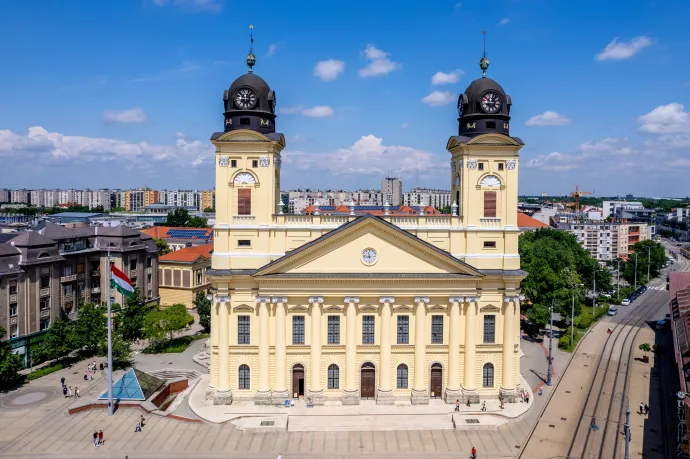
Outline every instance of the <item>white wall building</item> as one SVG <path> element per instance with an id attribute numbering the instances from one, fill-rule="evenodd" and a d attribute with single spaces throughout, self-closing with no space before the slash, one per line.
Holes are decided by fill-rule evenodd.
<path id="1" fill-rule="evenodd" d="M 431 206 L 440 209 L 452 205 L 451 198 L 451 194 L 450 190 L 422 188 L 415 188 L 410 191 L 403 194 L 403 205 L 408 206 Z"/>
<path id="2" fill-rule="evenodd" d="M 402 189 L 402 181 L 398 178 L 391 177 L 387 177 L 382 180 L 381 191 L 383 195 L 383 199 L 393 206 L 397 206 L 402 205 L 403 192 Z"/>
<path id="3" fill-rule="evenodd" d="M 10 190 L 8 189 L 0 189 L 0 203 L 9 203 L 10 201 Z"/>
<path id="4" fill-rule="evenodd" d="M 615 217 L 616 211 L 619 208 L 640 209 L 644 209 L 644 205 L 640 202 L 632 201 L 603 201 L 602 208 L 602 219 L 605 219 L 609 217 Z"/>

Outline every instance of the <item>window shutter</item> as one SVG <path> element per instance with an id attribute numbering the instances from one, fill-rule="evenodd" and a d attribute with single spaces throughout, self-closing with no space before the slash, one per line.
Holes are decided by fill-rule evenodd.
<path id="1" fill-rule="evenodd" d="M 251 189 L 243 188 L 238 190 L 238 215 L 251 215 Z"/>
<path id="2" fill-rule="evenodd" d="M 182 286 L 185 287 L 190 287 L 190 272 L 187 270 L 186 270 L 182 272 Z"/>
<path id="3" fill-rule="evenodd" d="M 484 191 L 484 218 L 492 218 L 496 217 L 496 213 L 497 197 L 495 191 Z"/>

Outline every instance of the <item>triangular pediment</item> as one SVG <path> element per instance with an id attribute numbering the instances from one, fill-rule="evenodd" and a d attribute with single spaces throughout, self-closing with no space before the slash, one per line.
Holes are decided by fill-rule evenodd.
<path id="1" fill-rule="evenodd" d="M 370 215 L 365 215 L 336 229 L 317 239 L 302 246 L 258 270 L 255 275 L 260 276 L 283 274 L 301 275 L 316 274 L 326 275 L 339 274 L 357 276 L 414 275 L 440 276 L 449 275 L 476 277 L 482 276 L 476 269 L 453 257 L 448 253 L 418 238 L 381 218 Z"/>

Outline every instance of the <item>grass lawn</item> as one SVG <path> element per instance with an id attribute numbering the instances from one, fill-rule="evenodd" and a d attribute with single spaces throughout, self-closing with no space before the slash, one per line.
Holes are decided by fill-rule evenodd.
<path id="1" fill-rule="evenodd" d="M 180 353 L 185 351 L 189 346 L 193 342 L 200 339 L 205 339 L 210 336 L 206 332 L 198 335 L 193 335 L 181 336 L 168 341 L 157 343 L 146 348 L 141 353 L 148 354 Z"/>

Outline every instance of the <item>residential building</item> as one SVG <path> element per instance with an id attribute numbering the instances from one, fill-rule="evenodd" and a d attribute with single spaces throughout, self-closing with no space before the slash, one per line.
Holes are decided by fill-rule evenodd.
<path id="1" fill-rule="evenodd" d="M 215 209 L 216 199 L 215 189 L 207 191 L 202 191 L 201 199 L 201 203 L 200 210 L 204 211 L 209 208 Z"/>
<path id="2" fill-rule="evenodd" d="M 209 293 L 211 284 L 206 276 L 206 272 L 211 266 L 211 255 L 213 251 L 213 244 L 205 244 L 180 249 L 159 257 L 159 276 L 160 282 L 159 289 L 161 306 L 170 306 L 178 303 L 183 304 L 189 309 L 194 308 L 193 300 L 198 292 Z"/>
<path id="3" fill-rule="evenodd" d="M 133 190 L 125 190 L 125 209 L 130 212 L 136 212 L 143 211 L 145 206 L 151 205 L 159 202 L 159 192 L 145 188 Z"/>
<path id="4" fill-rule="evenodd" d="M 677 420 L 677 424 L 672 427 L 679 433 L 673 436 L 673 440 L 678 451 L 688 451 L 688 424 L 690 420 L 690 399 L 687 395 L 690 391 L 690 273 L 676 271 L 672 271 L 669 276 L 670 310 L 671 319 L 669 324 L 671 329 L 674 354 L 679 386 L 677 390 L 681 397 L 675 397 L 675 408 L 673 412 Z M 678 457 L 687 457 L 686 453 L 682 456 Z"/>
<path id="5" fill-rule="evenodd" d="M 403 204 L 410 207 L 415 206 L 430 206 L 440 210 L 446 207 L 450 207 L 452 203 L 451 198 L 450 190 L 422 188 L 415 188 L 410 191 L 403 193 Z"/>
<path id="6" fill-rule="evenodd" d="M 45 207 L 45 190 L 31 190 L 30 194 L 29 203 L 31 206 L 40 207 Z"/>
<path id="7" fill-rule="evenodd" d="M 6 329 L 10 338 L 19 338 L 45 331 L 57 318 L 74 319 L 78 313 L 80 306 L 87 302 L 99 303 L 107 301 L 107 288 L 108 250 L 115 266 L 129 276 L 146 300 L 152 302 L 158 302 L 158 261 L 156 245 L 150 237 L 123 226 L 112 228 L 84 227 L 78 228 L 67 228 L 47 222 L 43 222 L 29 231 L 21 232 L 8 241 L 0 244 L 0 325 Z M 111 291 L 114 302 L 122 304 L 124 298 L 117 291 Z M 20 354 L 27 350 L 17 349 Z"/>
<path id="8" fill-rule="evenodd" d="M 44 190 L 44 204 L 46 208 L 52 208 L 58 206 L 59 202 L 59 190 Z"/>
<path id="9" fill-rule="evenodd" d="M 683 222 L 690 218 L 690 208 L 685 207 L 687 208 L 676 208 L 672 209 L 670 216 L 672 218 L 679 222 Z"/>
<path id="10" fill-rule="evenodd" d="M 531 231 L 541 228 L 549 228 L 550 226 L 522 212 L 518 212 L 517 218 L 518 226 L 520 232 Z"/>
<path id="11" fill-rule="evenodd" d="M 212 244 L 214 239 L 214 232 L 212 228 L 198 228 L 178 227 L 155 226 L 142 230 L 142 232 L 154 239 L 161 239 L 165 240 L 170 248 L 174 251 L 189 247 Z"/>
<path id="12" fill-rule="evenodd" d="M 65 205 L 74 203 L 74 190 L 59 190 L 58 195 L 58 201 L 57 205 Z"/>
<path id="13" fill-rule="evenodd" d="M 567 231 L 575 235 L 578 241 L 590 254 L 594 258 L 600 261 L 614 260 L 618 258 L 626 258 L 634 252 L 633 247 L 635 243 L 649 239 L 646 224 L 630 223 L 584 222 L 558 223 L 554 225 L 557 229 Z"/>
<path id="14" fill-rule="evenodd" d="M 13 203 L 30 204 L 30 198 L 31 190 L 21 189 L 19 190 L 10 190 L 10 202 Z"/>
<path id="15" fill-rule="evenodd" d="M 195 190 L 164 190 L 160 192 L 160 203 L 175 207 L 183 207 L 192 208 L 197 211 L 201 210 L 202 192 Z"/>
<path id="16" fill-rule="evenodd" d="M 3 203 L 9 203 L 10 201 L 10 190 L 8 189 L 0 189 L 0 204 Z"/>
<path id="17" fill-rule="evenodd" d="M 387 177 L 382 180 L 381 191 L 384 196 L 384 203 L 387 202 L 391 205 L 396 206 L 402 205 L 403 201 L 402 182 L 399 178 Z"/>
<path id="18" fill-rule="evenodd" d="M 319 201 L 307 215 L 286 214 L 280 202 L 281 153 L 286 146 L 286 136 L 276 131 L 275 93 L 265 81 L 252 71 L 236 79 L 224 94 L 224 131 L 213 133 L 217 203 L 212 268 L 207 273 L 212 285 L 210 376 L 206 392 L 215 405 L 247 400 L 259 404 L 282 404 L 289 398 L 310 399 L 313 404 L 356 404 L 365 399 L 392 405 L 397 401 L 428 405 L 430 398 L 476 403 L 501 396 L 505 403 L 517 402 L 520 364 L 519 316 L 520 282 L 528 274 L 520 270 L 517 211 L 519 154 L 524 142 L 509 135 L 510 99 L 496 81 L 484 77 L 472 82 L 460 97 L 463 102 L 457 131 L 437 142 L 447 147 L 453 171 L 449 185 L 460 212 L 440 216 L 437 211 L 400 215 L 386 215 L 385 201 L 364 209 L 361 201 L 326 211 Z M 480 98 L 489 90 L 500 103 L 489 113 L 481 111 Z M 253 106 L 237 102 L 238 91 L 247 91 L 255 96 Z"/>

